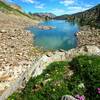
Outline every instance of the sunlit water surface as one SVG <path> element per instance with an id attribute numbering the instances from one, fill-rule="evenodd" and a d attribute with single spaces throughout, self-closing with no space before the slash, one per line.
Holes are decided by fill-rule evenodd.
<path id="1" fill-rule="evenodd" d="M 29 30 L 35 35 L 34 39 L 34 43 L 37 47 L 42 48 L 45 50 L 56 50 L 61 49 L 68 50 L 72 48 L 75 48 L 77 45 L 77 40 L 75 35 L 77 31 L 78 32 L 79 29 L 77 24 L 73 23 L 70 23 L 66 21 L 62 20 L 49 20 L 51 21 L 46 21 L 39 24 L 44 25 L 56 27 L 57 28 L 55 28 L 51 30 L 42 30 L 36 27 L 30 27 Z"/>

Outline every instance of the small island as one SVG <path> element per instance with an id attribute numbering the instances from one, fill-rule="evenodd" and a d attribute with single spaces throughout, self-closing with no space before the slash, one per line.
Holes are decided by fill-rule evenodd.
<path id="1" fill-rule="evenodd" d="M 50 26 L 38 25 L 36 27 L 42 30 L 51 30 L 55 28 L 56 27 Z"/>

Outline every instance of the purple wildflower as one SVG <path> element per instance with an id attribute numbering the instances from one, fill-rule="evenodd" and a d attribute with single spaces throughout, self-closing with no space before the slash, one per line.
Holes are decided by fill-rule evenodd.
<path id="1" fill-rule="evenodd" d="M 84 95 L 80 96 L 81 95 L 76 95 L 75 98 L 79 100 L 85 100 L 85 96 Z"/>
<path id="2" fill-rule="evenodd" d="M 100 94 L 100 88 L 97 88 L 98 94 Z"/>

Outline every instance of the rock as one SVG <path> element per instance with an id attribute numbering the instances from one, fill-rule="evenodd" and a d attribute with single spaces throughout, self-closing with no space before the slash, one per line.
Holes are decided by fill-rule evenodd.
<path id="1" fill-rule="evenodd" d="M 64 71 L 64 77 L 65 81 L 66 79 L 70 79 L 71 77 L 74 73 L 72 70 L 68 69 Z M 71 66 L 66 66 L 69 67 Z"/>
<path id="2" fill-rule="evenodd" d="M 12 45 L 11 44 L 11 48 L 14 48 L 16 46 Z"/>
<path id="3" fill-rule="evenodd" d="M 48 81 L 51 81 L 51 79 L 47 79 L 45 80 L 40 84 L 43 86 L 45 86 Z"/>
<path id="4" fill-rule="evenodd" d="M 70 95 L 65 95 L 63 96 L 62 96 L 61 100 L 79 100 Z"/>
<path id="5" fill-rule="evenodd" d="M 85 96 L 84 95 L 80 96 L 78 93 L 75 97 L 76 98 L 79 100 L 85 100 Z"/>
<path id="6" fill-rule="evenodd" d="M 44 26 L 40 25 L 42 26 L 36 26 L 40 29 L 45 30 L 50 30 L 56 28 L 52 26 Z"/>
<path id="7" fill-rule="evenodd" d="M 6 33 L 7 31 L 3 29 L 4 30 L 0 30 L 0 33 Z"/>
<path id="8" fill-rule="evenodd" d="M 1 77 L 0 78 L 0 82 L 3 81 L 4 82 L 5 81 L 9 81 L 13 79 L 9 76 L 3 76 Z"/>
<path id="9" fill-rule="evenodd" d="M 96 46 L 100 47 L 100 36 L 99 35 L 100 31 L 99 33 L 100 29 L 92 29 L 88 26 L 84 26 L 86 27 L 81 27 L 80 31 L 78 32 L 77 32 L 78 46 L 78 47 L 86 45 L 93 45 L 94 44 Z"/>
<path id="10" fill-rule="evenodd" d="M 62 49 L 58 50 L 61 52 L 65 52 L 66 51 Z"/>
<path id="11" fill-rule="evenodd" d="M 27 28 L 29 24 L 32 25 L 36 23 L 32 20 L 27 18 L 28 17 L 22 18 L 22 16 L 18 16 L 12 15 L 7 16 L 7 14 L 1 13 L 0 14 L 0 100 L 1 100 L 1 95 L 2 95 L 1 91 L 5 90 L 5 92 L 7 88 L 11 87 L 14 83 L 15 86 L 17 90 L 18 86 L 15 85 L 17 85 L 16 82 L 17 81 L 21 82 L 20 78 L 23 77 L 24 73 L 26 77 L 28 77 L 28 75 L 26 76 L 26 72 L 28 69 L 29 68 L 33 67 L 31 66 L 33 62 L 32 61 L 33 58 L 39 58 L 36 54 L 36 53 L 40 54 L 40 52 L 38 51 L 32 50 L 33 46 L 35 48 L 33 44 L 33 38 L 31 33 L 26 31 L 26 26 Z M 10 90 L 8 94 L 14 90 L 14 88 L 12 89 L 10 88 Z M 31 71 L 30 69 L 29 71 Z M 19 82 L 18 84 L 20 84 Z"/>
<path id="12" fill-rule="evenodd" d="M 71 69 L 68 73 L 68 76 L 71 77 L 74 73 Z"/>
<path id="13" fill-rule="evenodd" d="M 41 85 L 37 85 L 37 84 L 33 86 L 33 91 L 36 92 L 42 89 Z"/>
<path id="14" fill-rule="evenodd" d="M 46 55 L 47 57 L 51 57 L 53 55 L 52 52 L 48 52 Z"/>
<path id="15" fill-rule="evenodd" d="M 91 54 L 100 54 L 100 50 L 97 46 L 91 45 L 93 46 L 87 46 L 87 44 L 84 48 L 84 52 L 85 51 Z"/>

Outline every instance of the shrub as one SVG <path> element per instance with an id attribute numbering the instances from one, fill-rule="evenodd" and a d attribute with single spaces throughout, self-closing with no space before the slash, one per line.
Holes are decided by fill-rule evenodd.
<path id="1" fill-rule="evenodd" d="M 71 66 L 72 66 L 74 67 L 76 76 L 80 76 L 79 77 L 81 80 L 82 81 L 84 82 L 86 88 L 86 92 L 85 93 L 86 97 L 90 100 L 100 100 L 100 95 L 98 94 L 96 89 L 100 87 L 100 57 L 98 56 L 81 56 L 74 58 L 71 62 Z"/>

